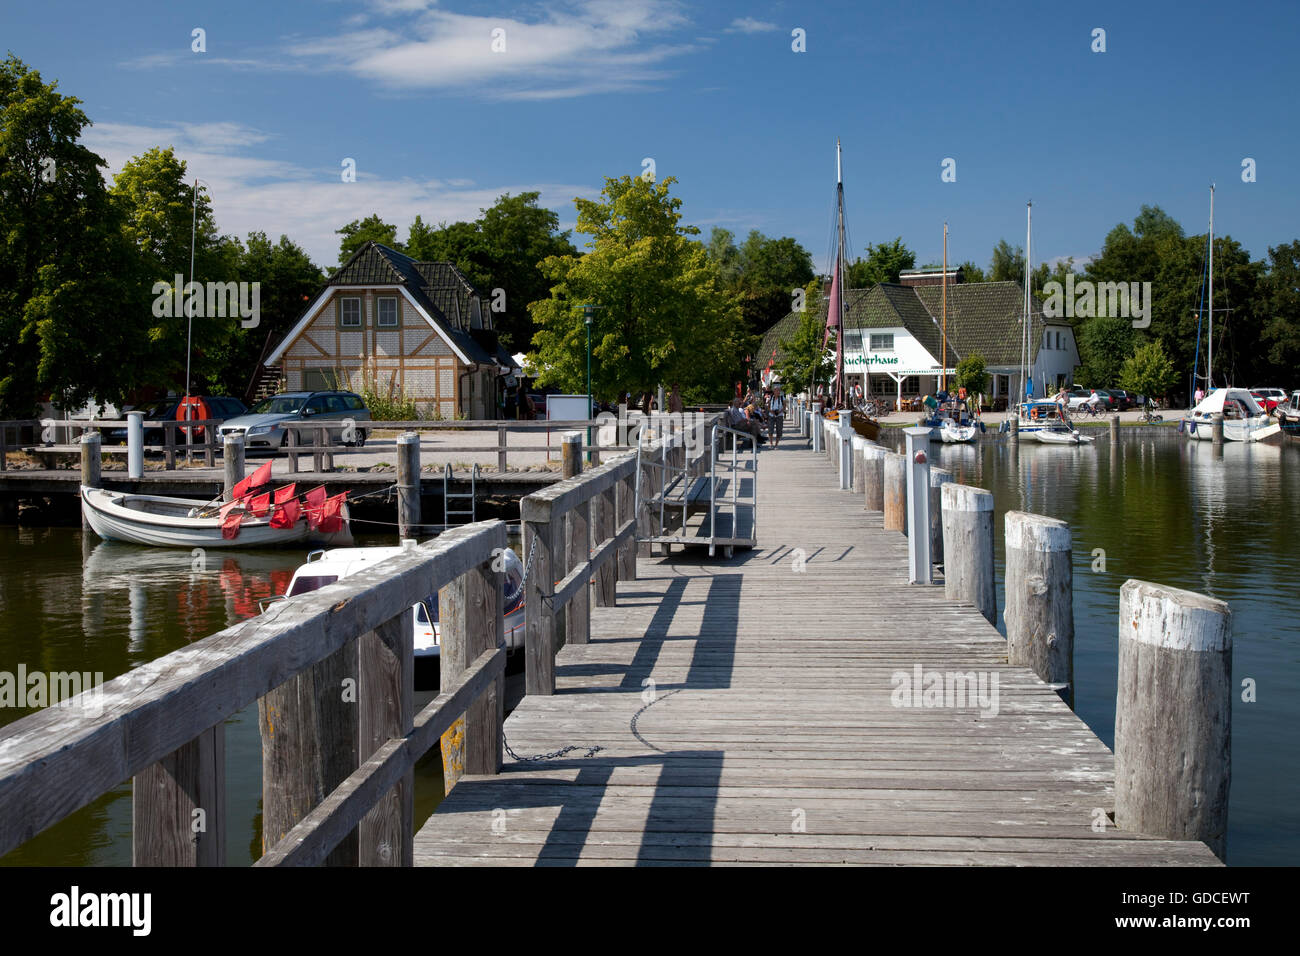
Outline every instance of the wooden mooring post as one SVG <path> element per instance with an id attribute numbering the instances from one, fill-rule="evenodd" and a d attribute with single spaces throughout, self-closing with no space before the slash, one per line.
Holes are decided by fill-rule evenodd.
<path id="1" fill-rule="evenodd" d="M 400 539 L 412 538 L 418 534 L 422 518 L 421 503 L 420 436 L 415 432 L 405 432 L 397 438 L 398 534 Z"/>
<path id="2" fill-rule="evenodd" d="M 1117 827 L 1162 838 L 1203 840 L 1220 859 L 1225 859 L 1231 770 L 1232 648 L 1231 612 L 1224 602 L 1197 593 L 1129 579 L 1120 590 L 1118 684 L 1115 726 L 1115 820 Z"/>
<path id="3" fill-rule="evenodd" d="M 948 599 L 974 605 L 992 625 L 996 622 L 996 594 L 994 578 L 994 543 L 993 536 L 994 502 L 992 492 L 950 481 L 941 487 L 945 563 L 944 568 L 945 595 Z"/>
<path id="4" fill-rule="evenodd" d="M 1005 514 L 1005 612 L 1009 664 L 1029 666 L 1039 678 L 1053 686 L 1072 709 L 1074 701 L 1073 676 L 1073 652 L 1074 630 L 1072 598 L 1072 553 L 1070 528 L 1066 522 L 1034 514 L 1013 511 Z"/>
<path id="5" fill-rule="evenodd" d="M 955 475 L 949 470 L 932 466 L 929 472 L 929 483 L 931 546 L 931 560 L 933 564 L 941 566 L 944 562 L 942 510 L 942 486 L 953 481 Z"/>
<path id="6" fill-rule="evenodd" d="M 1109 436 L 1112 443 L 1118 443 L 1120 435 L 1118 414 L 1110 418 L 1109 425 Z"/>
<path id="7" fill-rule="evenodd" d="M 223 482 L 224 488 L 223 499 L 228 502 L 232 500 L 234 486 L 245 477 L 245 450 L 244 437 L 240 435 L 229 434 L 224 437 L 223 448 Z"/>
<path id="8" fill-rule="evenodd" d="M 907 534 L 907 461 L 904 455 L 888 451 L 884 457 L 883 470 L 883 508 L 884 520 L 883 527 L 887 530 L 895 530 Z"/>
<path id="9" fill-rule="evenodd" d="M 872 512 L 884 512 L 884 462 L 888 453 L 886 449 L 873 443 L 868 443 L 863 449 L 863 471 L 864 505 L 866 510 Z"/>
<path id="10" fill-rule="evenodd" d="M 81 484 L 87 487 L 96 488 L 101 487 L 101 437 L 99 432 L 93 431 L 88 431 L 83 433 L 80 440 L 81 448 Z M 92 529 L 82 508 L 82 526 L 83 532 L 88 532 Z"/>

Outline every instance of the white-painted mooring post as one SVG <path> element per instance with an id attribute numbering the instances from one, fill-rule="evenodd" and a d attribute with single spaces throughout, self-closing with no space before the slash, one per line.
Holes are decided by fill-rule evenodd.
<path id="1" fill-rule="evenodd" d="M 1220 859 L 1225 859 L 1231 770 L 1232 644 L 1231 611 L 1226 603 L 1201 594 L 1131 579 L 1120 588 L 1119 655 L 1115 729 L 1115 821 L 1118 828 L 1167 839 L 1204 841 Z"/>
<path id="2" fill-rule="evenodd" d="M 823 453 L 823 440 L 824 436 L 823 427 L 823 418 L 817 410 L 810 413 L 810 426 L 812 445 L 812 450 L 816 453 Z"/>
<path id="3" fill-rule="evenodd" d="M 994 577 L 994 544 L 993 533 L 994 499 L 990 491 L 953 482 L 942 485 L 942 515 L 944 539 L 944 572 L 945 594 L 946 599 L 974 605 L 992 625 L 996 623 L 996 595 Z"/>
<path id="4" fill-rule="evenodd" d="M 919 426 L 903 430 L 906 437 L 908 529 L 909 584 L 932 584 L 931 574 L 929 501 L 930 497 L 930 471 L 929 458 L 931 447 L 931 429 Z"/>
<path id="5" fill-rule="evenodd" d="M 131 411 L 127 413 L 128 478 L 132 480 L 143 479 L 144 448 L 143 425 L 144 411 Z"/>
<path id="6" fill-rule="evenodd" d="M 1063 521 L 1030 513 L 1013 511 L 1005 514 L 1005 612 L 1009 664 L 1029 666 L 1041 680 L 1053 685 L 1065 702 L 1073 708 L 1073 653 L 1074 627 L 1072 603 L 1072 545 L 1069 525 Z"/>
<path id="7" fill-rule="evenodd" d="M 855 435 L 849 415 L 847 410 L 841 410 L 838 420 L 838 436 L 840 489 L 849 491 L 853 490 L 853 439 Z"/>

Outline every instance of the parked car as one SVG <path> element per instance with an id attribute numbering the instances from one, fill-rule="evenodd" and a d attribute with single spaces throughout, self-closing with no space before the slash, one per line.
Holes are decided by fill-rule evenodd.
<path id="1" fill-rule="evenodd" d="M 1099 401 L 1099 411 L 1111 411 L 1117 406 L 1117 399 L 1100 389 L 1072 389 L 1067 393 L 1069 411 L 1077 411 L 1088 403 L 1093 393 L 1097 394 Z"/>
<path id="2" fill-rule="evenodd" d="M 1111 388 L 1101 390 L 1112 397 L 1115 401 L 1115 409 L 1119 411 L 1124 411 L 1136 407 L 1137 403 L 1134 394 L 1122 389 Z"/>
<path id="3" fill-rule="evenodd" d="M 370 422 L 371 416 L 362 399 L 356 393 L 333 390 L 280 393 L 255 404 L 246 414 L 226 422 L 218 429 L 221 437 L 232 434 L 244 435 L 246 448 L 256 447 L 281 448 L 286 443 L 288 431 L 281 426 L 287 423 L 318 421 L 338 422 L 338 428 L 331 427 L 328 431 L 332 438 L 343 440 L 345 420 Z M 368 429 L 356 428 L 354 440 L 343 443 L 363 446 L 368 436 Z M 299 433 L 299 444 L 311 444 L 311 434 Z"/>
<path id="4" fill-rule="evenodd" d="M 245 414 L 248 408 L 238 399 L 227 396 L 198 396 L 208 408 L 210 416 L 224 421 Z M 180 399 L 172 398 L 157 401 L 128 411 L 144 411 L 144 421 L 176 420 Z M 144 428 L 144 444 L 149 445 L 165 445 L 165 428 Z M 105 440 L 111 444 L 127 444 L 127 428 L 110 429 Z M 178 431 L 176 440 L 178 444 L 184 444 L 184 432 Z M 201 429 L 196 429 L 196 440 L 202 440 Z"/>
<path id="5" fill-rule="evenodd" d="M 1288 399 L 1285 391 L 1280 388 L 1258 388 L 1251 390 L 1251 394 L 1265 411 L 1271 414 L 1279 405 L 1285 405 Z"/>

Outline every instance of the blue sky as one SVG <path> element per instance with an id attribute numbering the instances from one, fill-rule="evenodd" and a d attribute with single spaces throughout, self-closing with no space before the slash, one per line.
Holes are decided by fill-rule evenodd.
<path id="1" fill-rule="evenodd" d="M 1113 225 L 1132 221 L 1142 203 L 1159 204 L 1193 233 L 1206 229 L 1209 182 L 1216 181 L 1216 234 L 1230 234 L 1261 259 L 1268 247 L 1300 237 L 1295 49 L 1300 4 L 1118 3 L 677 3 L 664 0 L 510 3 L 411 0 L 148 2 L 125 5 L 55 1 L 0 9 L 2 45 L 80 100 L 94 123 L 84 138 L 115 169 L 153 145 L 172 145 L 210 189 L 222 231 L 286 233 L 326 267 L 337 261 L 337 227 L 375 211 L 399 225 L 399 239 L 417 212 L 430 222 L 473 218 L 503 192 L 537 189 L 567 228 L 574 224 L 573 196 L 596 196 L 606 176 L 640 173 L 648 156 L 660 177 L 675 176 L 687 223 L 797 237 L 824 269 L 830 248 L 837 136 L 843 140 L 849 235 L 856 249 L 900 235 L 922 262 L 940 258 L 943 220 L 950 225 L 950 259 L 986 263 L 998 238 L 1023 245 L 1025 200 L 1034 200 L 1034 262 L 1095 254 Z M 356 159 L 357 182 L 340 181 L 343 158 Z M 940 182 L 941 162 L 956 159 L 956 183 Z M 1241 162 L 1256 160 L 1257 182 L 1242 183 Z M 194 28 L 206 30 L 206 53 L 191 51 Z M 1092 53 L 1094 28 L 1105 29 L 1106 52 Z M 791 51 L 794 29 L 806 31 L 806 52 Z M 492 30 L 504 29 L 505 51 L 492 52 Z"/>

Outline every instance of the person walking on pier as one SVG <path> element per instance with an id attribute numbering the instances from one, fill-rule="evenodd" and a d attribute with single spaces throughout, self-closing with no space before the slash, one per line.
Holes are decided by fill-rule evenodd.
<path id="1" fill-rule="evenodd" d="M 773 386 L 770 390 L 770 396 L 767 406 L 768 442 L 773 449 L 777 447 L 782 436 L 785 411 L 785 404 L 779 386 Z"/>

